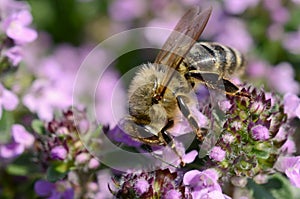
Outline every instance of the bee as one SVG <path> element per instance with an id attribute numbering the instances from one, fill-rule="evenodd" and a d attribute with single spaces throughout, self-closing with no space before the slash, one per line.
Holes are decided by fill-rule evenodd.
<path id="1" fill-rule="evenodd" d="M 181 18 L 170 35 L 157 56 L 154 63 L 143 64 L 136 74 L 131 83 L 128 92 L 129 114 L 121 121 L 121 125 L 124 131 L 136 139 L 147 145 L 161 145 L 165 146 L 173 142 L 173 137 L 168 130 L 176 124 L 179 115 L 183 115 L 186 119 L 199 140 L 203 141 L 205 134 L 205 130 L 200 127 L 190 108 L 197 104 L 197 100 L 193 97 L 194 89 L 196 85 L 202 84 L 209 88 L 220 90 L 226 94 L 244 96 L 238 87 L 228 79 L 231 75 L 242 73 L 245 63 L 244 58 L 239 52 L 232 48 L 217 43 L 203 42 L 197 42 L 207 23 L 212 11 L 212 7 L 202 11 L 198 6 L 187 11 L 185 15 Z"/>

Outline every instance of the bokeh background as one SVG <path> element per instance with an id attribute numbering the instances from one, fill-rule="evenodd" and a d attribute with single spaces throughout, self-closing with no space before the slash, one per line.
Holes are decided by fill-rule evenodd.
<path id="1" fill-rule="evenodd" d="M 101 42 L 117 33 L 135 28 L 146 27 L 158 27 L 172 29 L 178 20 L 187 9 L 196 5 L 207 7 L 212 6 L 213 10 L 212 15 L 206 28 L 200 39 L 204 41 L 213 41 L 228 45 L 241 51 L 247 58 L 248 62 L 246 70 L 242 80 L 258 87 L 264 87 L 266 90 L 282 94 L 291 93 L 299 96 L 300 90 L 300 0 L 168 0 L 42 0 L 30 0 L 24 1 L 0 0 L 1 25 L 0 40 L 7 35 L 4 22 L 9 13 L 27 4 L 25 10 L 29 10 L 32 15 L 32 22 L 27 25 L 37 33 L 37 38 L 29 42 L 23 42 L 21 50 L 10 54 L 5 54 L 11 46 L 3 41 L 0 46 L 1 50 L 0 81 L 4 87 L 16 94 L 18 103 L 13 112 L 3 107 L 0 125 L 0 146 L 11 143 L 11 126 L 17 123 L 22 124 L 29 131 L 32 120 L 37 118 L 43 121 L 50 121 L 58 111 L 63 110 L 72 105 L 73 84 L 78 70 L 81 64 L 90 51 Z M 29 163 L 33 158 L 34 150 L 30 148 L 18 153 L 15 148 L 7 153 L 1 149 L 0 157 L 0 198 L 32 198 L 37 197 L 34 185 L 37 180 L 43 178 L 45 174 L 34 164 Z M 96 107 L 99 123 L 112 126 L 116 125 L 110 104 L 113 98 L 109 93 L 122 75 L 132 68 L 143 63 L 153 61 L 158 49 L 143 49 L 131 52 L 121 56 L 112 63 L 101 81 L 95 96 L 97 102 Z M 163 44 L 166 37 L 145 34 L 145 38 L 141 39 L 134 36 L 125 38 L 112 48 L 98 48 L 96 55 L 88 64 L 101 67 L 108 57 L 114 57 L 118 50 L 131 47 L 138 48 L 146 43 L 159 47 Z M 117 114 L 124 115 L 126 104 L 126 89 L 129 82 L 123 82 L 124 87 L 117 90 L 118 106 L 114 108 Z M 101 172 L 97 182 L 103 199 L 109 197 L 107 188 L 100 179 L 109 179 L 109 172 Z M 5 64 L 8 59 L 10 64 Z"/>

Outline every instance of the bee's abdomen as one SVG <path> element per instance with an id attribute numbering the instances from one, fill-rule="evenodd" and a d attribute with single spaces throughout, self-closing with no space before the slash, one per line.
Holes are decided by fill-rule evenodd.
<path id="1" fill-rule="evenodd" d="M 184 60 L 184 63 L 188 66 L 189 70 L 197 70 L 205 72 L 215 72 L 220 74 L 223 76 L 229 76 L 233 74 L 240 74 L 244 71 L 245 65 L 245 60 L 242 54 L 238 51 L 234 49 L 217 43 L 203 42 L 197 42 L 191 49 Z"/>

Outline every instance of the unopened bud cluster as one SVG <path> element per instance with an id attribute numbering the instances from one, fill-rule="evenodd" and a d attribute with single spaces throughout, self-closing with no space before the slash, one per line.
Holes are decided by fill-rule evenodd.
<path id="1" fill-rule="evenodd" d="M 245 179 L 248 177 L 252 178 L 260 174 L 265 174 L 274 171 L 273 166 L 281 152 L 281 147 L 287 140 L 288 132 L 283 133 L 283 131 L 287 131 L 288 127 L 287 118 L 283 107 L 274 96 L 266 94 L 263 90 L 254 89 L 249 87 L 242 90 L 241 92 L 251 97 L 245 97 L 229 96 L 228 101 L 230 104 L 226 112 L 226 118 L 221 135 L 215 147 L 211 150 L 210 155 L 214 165 L 220 170 L 223 175 L 223 180 L 228 179 Z"/>
<path id="2" fill-rule="evenodd" d="M 52 161 L 56 161 L 67 162 L 71 165 L 75 165 L 83 168 L 84 170 L 96 168 L 99 166 L 99 162 L 91 156 L 83 145 L 79 135 L 83 131 L 88 131 L 88 122 L 84 111 L 74 110 L 69 109 L 62 114 L 61 118 L 57 119 L 54 119 L 46 124 L 45 131 L 39 138 L 38 147 L 40 152 L 40 161 L 44 162 L 45 166 L 48 165 Z M 73 112 L 76 111 L 76 114 Z"/>

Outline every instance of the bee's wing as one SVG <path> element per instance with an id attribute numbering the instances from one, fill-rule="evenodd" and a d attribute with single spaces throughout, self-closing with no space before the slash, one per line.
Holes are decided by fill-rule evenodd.
<path id="1" fill-rule="evenodd" d="M 161 50 L 156 58 L 155 63 L 169 66 L 171 68 L 168 72 L 167 76 L 164 79 L 162 83 L 163 87 L 167 87 L 172 77 L 174 72 L 180 64 L 188 52 L 198 39 L 202 33 L 206 25 L 211 14 L 212 8 L 209 8 L 205 10 L 201 11 L 199 7 L 195 7 L 187 11 L 177 24 L 174 30 L 168 38 Z M 158 90 L 163 89 L 162 87 Z"/>

